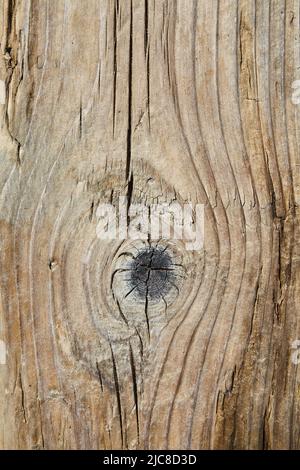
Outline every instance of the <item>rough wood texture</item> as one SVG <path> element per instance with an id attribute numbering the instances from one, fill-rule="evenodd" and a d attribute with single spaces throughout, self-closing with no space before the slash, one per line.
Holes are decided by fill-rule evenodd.
<path id="1" fill-rule="evenodd" d="M 0 364 L 1 448 L 46 449 L 175 448 L 275 449 L 300 448 L 300 395 L 299 370 L 291 359 L 293 341 L 300 338 L 299 306 L 300 292 L 299 206 L 300 194 L 299 159 L 300 106 L 292 103 L 293 82 L 300 79 L 300 0 L 1 0 L 1 38 L 0 79 L 5 82 L 6 95 L 1 110 L 1 222 L 1 312 L 0 337 L 7 349 L 6 364 Z M 169 306 L 149 309 L 147 326 L 144 306 L 133 298 L 120 310 L 117 301 L 122 281 L 113 282 L 121 259 L 134 252 L 129 242 L 105 242 L 96 238 L 96 209 L 100 201 L 115 201 L 121 193 L 136 201 L 186 201 L 205 203 L 205 249 L 198 253 L 187 252 L 181 243 L 173 244 L 185 275 Z"/>

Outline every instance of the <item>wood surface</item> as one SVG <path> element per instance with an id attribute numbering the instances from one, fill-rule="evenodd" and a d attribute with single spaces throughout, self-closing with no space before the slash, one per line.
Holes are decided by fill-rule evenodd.
<path id="1" fill-rule="evenodd" d="M 300 1 L 294 0 L 0 0 L 0 71 L 2 103 L 0 107 L 0 285 L 0 339 L 7 352 L 0 366 L 0 448 L 7 449 L 300 449 L 300 371 L 292 357 L 294 342 L 300 338 L 300 241 L 299 218 L 300 184 L 300 106 L 292 101 L 293 82 L 300 79 Z M 205 246 L 198 252 L 187 251 L 181 241 L 170 243 L 184 275 L 164 309 L 160 303 L 146 307 L 133 296 L 120 306 L 121 280 L 113 274 L 139 249 L 139 241 L 101 240 L 96 236 L 97 208 L 102 202 L 117 202 L 120 195 L 127 195 L 131 202 L 186 202 L 205 204 Z"/>

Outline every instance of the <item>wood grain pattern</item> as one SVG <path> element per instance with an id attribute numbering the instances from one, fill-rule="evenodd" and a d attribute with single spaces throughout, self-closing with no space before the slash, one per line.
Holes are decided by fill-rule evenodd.
<path id="1" fill-rule="evenodd" d="M 293 341 L 300 338 L 299 305 L 300 294 L 299 243 L 300 159 L 299 155 L 300 107 L 292 103 L 293 82 L 300 79 L 300 0 L 1 0 L 0 79 L 5 81 L 5 103 L 0 105 L 1 301 L 0 338 L 7 347 L 6 364 L 0 364 L 0 448 L 33 449 L 175 449 L 300 449 L 300 393 L 299 370 L 291 359 Z M 144 305 L 129 297 L 128 304 L 119 306 L 113 278 L 133 246 L 128 242 L 98 240 L 96 211 L 100 202 L 117 201 L 120 195 L 127 195 L 132 202 L 190 202 L 205 204 L 205 250 L 189 253 L 180 242 L 173 245 L 185 273 L 179 292 L 164 309 L 149 305 L 148 329 Z"/>

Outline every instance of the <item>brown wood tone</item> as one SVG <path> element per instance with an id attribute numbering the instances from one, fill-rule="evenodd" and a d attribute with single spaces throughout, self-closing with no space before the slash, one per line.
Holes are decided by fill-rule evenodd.
<path id="1" fill-rule="evenodd" d="M 297 96 L 300 77 L 300 1 L 294 0 L 1 0 L 0 115 L 0 234 L 0 284 L 0 448 L 7 449 L 300 449 L 300 377 L 297 339 L 300 345 L 300 241 L 299 218 L 300 184 L 300 104 Z M 97 236 L 97 209 L 101 203 L 117 204 L 120 196 L 127 196 L 132 203 L 205 204 L 205 246 L 200 251 L 188 251 L 183 240 L 160 241 L 102 240 Z M 145 292 L 137 284 L 144 271 L 133 277 L 138 261 L 153 277 Z M 161 292 L 153 280 L 163 269 L 171 289 Z M 150 267 L 145 251 L 159 249 L 157 273 Z M 168 273 L 170 258 L 177 272 Z M 128 282 L 136 293 L 128 293 Z"/>

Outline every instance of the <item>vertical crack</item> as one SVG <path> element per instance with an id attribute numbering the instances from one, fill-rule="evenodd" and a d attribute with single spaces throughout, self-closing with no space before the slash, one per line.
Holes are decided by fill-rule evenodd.
<path id="1" fill-rule="evenodd" d="M 138 443 L 139 441 L 139 413 L 138 394 L 137 379 L 136 372 L 136 368 L 135 366 L 133 353 L 131 344 L 129 343 L 130 363 L 131 367 L 132 379 L 133 389 L 133 393 L 135 405 L 136 415 L 137 433 Z"/>
<path id="2" fill-rule="evenodd" d="M 113 371 L 114 380 L 115 384 L 115 388 L 117 403 L 119 417 L 120 429 L 122 446 L 123 448 L 124 440 L 124 436 L 122 418 L 122 413 L 121 398 L 119 382 L 118 376 L 115 359 L 112 347 L 110 342 L 110 348 L 112 357 Z"/>
<path id="3" fill-rule="evenodd" d="M 144 46 L 145 56 L 147 55 L 148 37 L 148 0 L 145 0 L 145 20 L 144 39 Z"/>
<path id="4" fill-rule="evenodd" d="M 115 134 L 115 127 L 116 107 L 116 96 L 117 88 L 116 90 L 117 78 L 117 11 L 119 7 L 118 0 L 117 0 L 114 8 L 113 27 L 114 49 L 113 70 L 113 138 Z"/>
<path id="5" fill-rule="evenodd" d="M 21 373 L 19 373 L 19 381 L 21 392 L 21 404 L 23 416 L 24 422 L 27 423 L 26 413 L 25 408 L 25 395 L 22 380 Z"/>
<path id="6" fill-rule="evenodd" d="M 99 381 L 101 390 L 103 393 L 103 383 L 102 376 L 100 368 L 98 361 L 96 361 L 96 366 L 98 374 Z"/>
<path id="7" fill-rule="evenodd" d="M 151 126 L 150 119 L 150 55 L 149 34 L 149 9 L 148 0 L 145 0 L 145 25 L 144 42 L 144 46 L 146 61 L 146 69 L 147 91 L 147 103 L 148 119 L 149 131 Z"/>
<path id="8" fill-rule="evenodd" d="M 129 211 L 132 199 L 133 189 L 133 173 L 131 172 L 127 187 L 127 225 L 129 228 L 130 220 Z M 130 175 L 128 175 L 127 180 L 129 176 Z"/>
<path id="9" fill-rule="evenodd" d="M 81 141 L 82 135 L 82 100 L 80 97 L 80 102 L 79 119 L 79 137 Z"/>
<path id="10" fill-rule="evenodd" d="M 129 45 L 129 53 L 128 76 L 128 118 L 127 141 L 127 147 L 126 170 L 126 180 L 128 180 L 130 172 L 131 166 L 131 155 L 132 125 L 132 62 L 133 56 L 132 58 L 133 44 L 133 17 L 132 0 L 130 2 L 130 22 Z"/>

